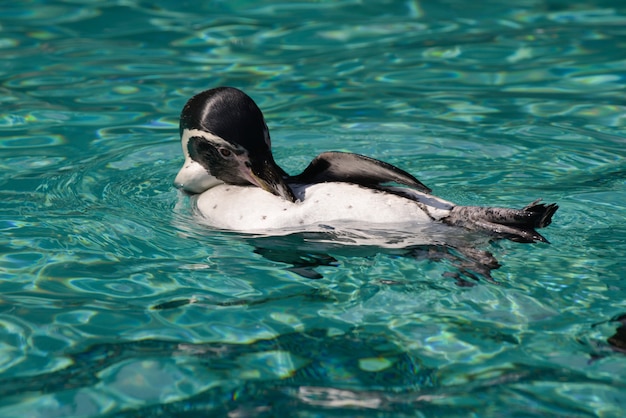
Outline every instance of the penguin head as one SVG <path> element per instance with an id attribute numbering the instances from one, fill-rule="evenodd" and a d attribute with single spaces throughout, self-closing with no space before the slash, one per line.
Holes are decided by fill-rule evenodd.
<path id="1" fill-rule="evenodd" d="M 191 98 L 182 109 L 180 120 L 180 131 L 181 141 L 186 161 L 175 180 L 176 186 L 192 193 L 200 193 L 218 184 L 254 185 L 292 202 L 296 200 L 285 180 L 287 175 L 275 162 L 272 155 L 270 134 L 261 111 L 252 99 L 240 90 L 230 87 L 220 87 L 205 91 Z"/>

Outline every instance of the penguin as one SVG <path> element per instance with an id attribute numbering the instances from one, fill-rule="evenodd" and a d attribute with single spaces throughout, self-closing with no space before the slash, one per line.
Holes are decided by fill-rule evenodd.
<path id="1" fill-rule="evenodd" d="M 193 196 L 194 208 L 205 224 L 221 229 L 248 233 L 283 234 L 308 231 L 322 231 L 350 225 L 381 230 L 388 229 L 409 231 L 433 224 L 441 224 L 486 232 L 495 236 L 525 243 L 548 242 L 536 229 L 547 227 L 558 208 L 556 203 L 544 204 L 538 199 L 521 209 L 457 205 L 433 195 L 432 190 L 408 172 L 385 162 L 354 153 L 331 151 L 320 153 L 300 174 L 290 175 L 275 162 L 271 149 L 270 133 L 262 113 L 252 98 L 240 90 L 232 87 L 218 87 L 201 92 L 188 100 L 180 115 L 180 137 L 185 161 L 174 181 L 175 186 Z"/>

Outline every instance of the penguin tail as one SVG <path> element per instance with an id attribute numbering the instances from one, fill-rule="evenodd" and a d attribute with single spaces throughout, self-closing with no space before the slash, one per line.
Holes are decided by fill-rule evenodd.
<path id="1" fill-rule="evenodd" d="M 451 225 L 460 226 L 473 230 L 484 230 L 500 237 L 523 243 L 544 242 L 550 242 L 534 229 L 547 227 L 552 222 L 552 217 L 559 208 L 555 203 L 547 204 L 541 203 L 541 198 L 520 209 L 468 206 L 455 206 L 443 221 Z"/>

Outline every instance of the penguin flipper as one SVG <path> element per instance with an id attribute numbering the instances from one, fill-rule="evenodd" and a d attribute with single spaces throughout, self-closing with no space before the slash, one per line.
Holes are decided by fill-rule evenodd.
<path id="1" fill-rule="evenodd" d="M 405 171 L 385 162 L 364 156 L 359 154 L 339 152 L 324 152 L 316 157 L 301 174 L 291 177 L 290 180 L 297 182 L 309 184 L 327 182 L 343 182 L 354 183 L 366 187 L 379 188 L 385 184 L 396 183 L 410 187 L 429 194 L 432 190 L 426 186 L 413 176 Z"/>

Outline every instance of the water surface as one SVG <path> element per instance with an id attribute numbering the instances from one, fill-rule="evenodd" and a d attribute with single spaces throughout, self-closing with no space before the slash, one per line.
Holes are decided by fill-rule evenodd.
<path id="1" fill-rule="evenodd" d="M 626 345 L 620 317 L 626 314 L 625 254 L 626 157 L 626 8 L 620 1 L 468 1 L 210 2 L 162 1 L 32 2 L 0 5 L 0 131 L 0 228 L 0 416 L 9 417 L 236 415 L 240 416 L 620 416 L 626 405 Z M 182 161 L 177 129 L 179 111 L 192 94 L 221 84 L 242 88 L 258 102 L 269 123 L 276 160 L 291 174 L 301 170 L 319 152 L 331 149 L 365 154 L 395 164 L 414 174 L 441 197 L 461 204 L 523 206 L 540 196 L 561 206 L 551 226 L 543 232 L 552 243 L 529 245 L 471 237 L 477 250 L 491 253 L 501 267 L 487 272 L 465 253 L 440 247 L 418 247 L 406 252 L 319 243 L 302 237 L 260 238 L 217 231 L 195 224 L 185 199 L 171 184 Z"/>

